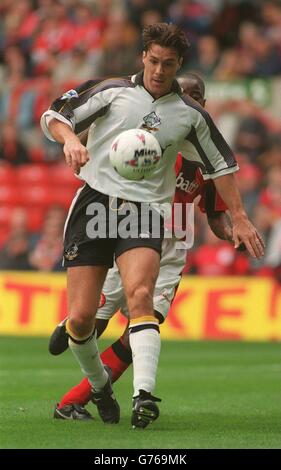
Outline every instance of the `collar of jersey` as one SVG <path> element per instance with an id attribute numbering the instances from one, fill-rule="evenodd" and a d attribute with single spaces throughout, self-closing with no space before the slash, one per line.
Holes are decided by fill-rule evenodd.
<path id="1" fill-rule="evenodd" d="M 136 85 L 137 85 L 144 87 L 143 78 L 144 71 L 143 70 L 139 72 L 131 77 L 131 81 Z M 182 94 L 182 92 L 181 88 L 176 80 L 174 80 L 172 84 L 171 91 L 165 95 L 163 95 L 163 97 L 166 96 L 172 93 Z M 146 92 L 150 94 L 148 90 L 145 91 L 148 91 Z M 162 95 L 161 97 L 158 99 L 162 98 Z"/>

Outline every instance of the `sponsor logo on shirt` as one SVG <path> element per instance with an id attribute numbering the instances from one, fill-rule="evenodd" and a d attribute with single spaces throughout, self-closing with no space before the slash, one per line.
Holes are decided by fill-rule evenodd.
<path id="1" fill-rule="evenodd" d="M 176 188 L 181 190 L 187 193 L 191 194 L 195 192 L 200 186 L 200 185 L 196 180 L 190 181 L 183 176 L 183 172 L 180 172 L 177 177 L 176 180 Z"/>
<path id="2" fill-rule="evenodd" d="M 65 100 L 73 98 L 78 98 L 79 96 L 76 90 L 72 89 L 68 91 L 63 94 L 60 99 L 63 100 Z"/>

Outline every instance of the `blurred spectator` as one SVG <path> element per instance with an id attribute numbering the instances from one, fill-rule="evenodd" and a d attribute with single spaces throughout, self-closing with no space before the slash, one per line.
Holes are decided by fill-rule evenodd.
<path id="1" fill-rule="evenodd" d="M 23 79 L 27 77 L 29 73 L 29 68 L 26 56 L 22 51 L 21 47 L 17 45 L 11 45 L 6 47 L 3 53 L 3 58 L 4 64 L 1 69 L 2 80 L 4 81 L 8 80 L 12 80 L 14 76 L 16 77 L 19 75 L 23 77 Z"/>
<path id="2" fill-rule="evenodd" d="M 47 213 L 43 225 L 42 231 L 32 251 L 30 252 L 29 261 L 33 269 L 41 271 L 59 271 L 64 269 L 61 267 L 63 248 L 63 231 L 66 215 L 65 209 L 60 206 L 52 206 Z"/>
<path id="3" fill-rule="evenodd" d="M 88 80 L 93 77 L 95 77 L 98 69 L 98 62 L 100 59 L 100 57 L 96 56 L 96 63 L 92 60 L 87 50 L 84 45 L 78 43 L 76 47 L 66 55 L 56 55 L 56 64 L 53 68 L 52 75 L 52 79 L 55 84 L 59 84 L 68 83 L 70 76 L 74 85 Z"/>
<path id="4" fill-rule="evenodd" d="M 34 39 L 31 52 L 31 56 L 35 74 L 43 74 L 46 70 L 46 65 L 45 63 L 49 53 L 68 52 L 71 50 L 74 38 L 73 33 L 73 27 L 70 20 L 67 15 L 66 6 L 61 2 L 55 2 L 45 18 L 41 20 L 39 32 Z"/>
<path id="5" fill-rule="evenodd" d="M 244 153 L 249 157 L 252 162 L 256 161 L 258 156 L 266 150 L 267 146 L 267 141 L 268 135 L 266 127 L 260 120 L 255 117 L 246 117 L 240 120 L 237 131 L 234 144 L 234 150 L 239 153 Z"/>
<path id="6" fill-rule="evenodd" d="M 268 0 L 261 3 L 261 15 L 264 22 L 264 28 L 267 36 L 276 46 L 281 53 L 281 5 L 280 0 Z"/>
<path id="7" fill-rule="evenodd" d="M 213 73 L 213 78 L 220 80 L 232 80 L 236 78 L 241 78 L 241 72 L 239 64 L 239 52 L 234 48 L 232 49 L 227 49 L 220 54 L 220 58 L 218 63 Z"/>
<path id="8" fill-rule="evenodd" d="M 238 155 L 237 158 L 240 170 L 236 176 L 237 185 L 241 194 L 246 211 L 251 218 L 253 212 L 258 200 L 260 191 L 260 184 L 262 175 L 260 171 L 256 165 L 250 162 L 246 156 Z"/>
<path id="9" fill-rule="evenodd" d="M 98 76 L 115 76 L 130 75 L 138 71 L 136 63 L 136 56 L 138 48 L 138 40 L 139 38 L 137 29 L 128 21 L 125 14 L 121 11 L 120 11 L 110 15 L 108 28 L 104 34 L 103 41 L 103 51 L 100 62 Z"/>
<path id="10" fill-rule="evenodd" d="M 223 48 L 227 47 L 227 48 L 235 46 L 237 43 L 238 32 L 242 21 L 250 20 L 253 21 L 258 21 L 259 13 L 258 7 L 254 5 L 254 2 L 251 2 L 247 1 L 240 1 L 230 2 L 232 1 L 215 2 L 219 7 L 213 20 L 211 30 L 215 37 L 216 37 Z"/>
<path id="11" fill-rule="evenodd" d="M 27 215 L 25 210 L 21 208 L 17 208 L 12 211 L 10 225 L 10 229 L 6 241 L 0 251 L 0 269 L 11 270 L 28 270 L 32 269 L 28 259 L 30 248 L 30 235 L 27 228 Z"/>
<path id="12" fill-rule="evenodd" d="M 1 36 L 0 47 L 3 51 L 8 46 L 21 43 L 21 47 L 26 51 L 30 45 L 30 40 L 38 25 L 39 19 L 33 8 L 31 0 L 9 0 L 6 5 L 2 0 L 0 7 L 1 6 L 5 13 L 0 12 L 0 17 L 2 17 L 3 27 L 5 33 Z"/>
<path id="13" fill-rule="evenodd" d="M 89 59 L 93 64 L 96 62 L 95 55 L 99 56 L 102 43 L 102 35 L 107 27 L 108 17 L 110 11 L 110 7 L 105 15 L 96 8 L 90 7 L 90 2 L 88 5 L 82 2 L 77 2 L 73 9 L 73 16 L 74 28 L 72 49 L 78 46 L 79 48 L 88 53 Z"/>
<path id="14" fill-rule="evenodd" d="M 142 13 L 141 20 L 141 28 L 144 28 L 152 24 L 159 22 L 163 22 L 164 20 L 162 13 L 159 10 L 155 9 L 148 9 Z"/>
<path id="15" fill-rule="evenodd" d="M 257 161 L 259 165 L 259 167 L 263 169 L 265 171 L 269 170 L 271 167 L 281 167 L 281 136 L 277 134 L 272 134 L 269 138 L 267 151 L 259 156 Z"/>
<path id="16" fill-rule="evenodd" d="M 268 172 L 266 179 L 267 183 L 260 195 L 259 203 L 255 209 L 254 214 L 254 220 L 255 224 L 262 234 L 266 242 L 265 259 L 263 260 L 263 264 L 267 264 L 273 268 L 277 268 L 280 264 L 280 255 L 281 233 L 280 229 L 281 215 L 281 166 L 276 167 L 272 167 Z M 260 268 L 261 264 L 259 263 L 258 267 Z"/>
<path id="17" fill-rule="evenodd" d="M 261 192 L 260 199 L 260 205 L 266 207 L 270 210 L 272 223 L 278 220 L 276 219 L 281 219 L 281 166 L 275 166 L 270 168 L 267 174 L 266 179 L 266 185 L 265 189 Z"/>
<path id="18" fill-rule="evenodd" d="M 32 112 L 35 95 L 31 82 L 26 81 L 22 71 L 17 71 L 11 76 L 1 85 L 0 98 L 0 122 L 5 120 L 12 119 L 16 123 L 19 128 L 23 130 L 31 128 L 33 125 L 33 114 Z"/>
<path id="19" fill-rule="evenodd" d="M 124 7 L 128 14 L 128 20 L 138 28 L 140 29 L 143 25 L 144 17 L 148 11 L 152 10 L 159 13 L 162 17 L 166 17 L 168 7 L 171 2 L 170 0 L 124 0 Z"/>
<path id="20" fill-rule="evenodd" d="M 32 43 L 33 37 L 39 27 L 39 23 L 40 19 L 38 13 L 33 10 L 33 2 L 30 0 L 19 0 L 12 2 L 12 7 L 10 11 L 10 22 L 12 18 L 12 20 L 15 30 L 16 42 L 21 45 L 21 47 L 24 51 L 28 51 Z"/>
<path id="21" fill-rule="evenodd" d="M 10 164 L 16 166 L 30 162 L 28 151 L 26 147 L 20 139 L 18 130 L 12 121 L 8 121 L 3 123 L 0 135 L 0 164 L 3 163 Z"/>
<path id="22" fill-rule="evenodd" d="M 215 13 L 214 5 L 210 2 L 196 1 L 191 0 L 187 1 L 183 0 L 179 0 L 172 3 L 169 9 L 169 21 L 176 23 L 185 31 L 191 42 L 195 44 L 198 37 L 209 34 L 211 25 L 213 20 L 213 16 Z"/>
<path id="23" fill-rule="evenodd" d="M 219 62 L 220 58 L 220 51 L 218 43 L 215 37 L 211 36 L 202 36 L 197 42 L 197 54 L 196 58 L 192 61 L 188 62 L 187 67 L 195 70 L 203 76 L 207 78 L 211 76 L 215 70 Z"/>
<path id="24" fill-rule="evenodd" d="M 240 26 L 239 35 L 240 42 L 239 51 L 239 67 L 243 76 L 255 77 L 253 76 L 266 77 L 281 73 L 281 58 L 280 53 L 274 43 L 267 37 L 263 33 L 261 29 L 253 23 L 245 23 Z"/>

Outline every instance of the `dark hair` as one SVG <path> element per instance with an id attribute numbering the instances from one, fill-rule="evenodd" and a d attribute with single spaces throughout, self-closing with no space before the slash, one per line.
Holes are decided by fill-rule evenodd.
<path id="1" fill-rule="evenodd" d="M 190 46 L 190 44 L 182 29 L 176 25 L 172 24 L 162 23 L 155 23 L 144 28 L 142 33 L 143 45 L 144 51 L 148 51 L 152 43 L 159 45 L 163 47 L 171 47 L 176 49 L 180 57 L 184 57 L 187 50 Z"/>
<path id="2" fill-rule="evenodd" d="M 187 72 L 185 73 L 178 78 L 189 78 L 195 80 L 198 84 L 200 88 L 203 98 L 205 94 L 205 83 L 203 79 L 198 73 L 194 72 Z"/>

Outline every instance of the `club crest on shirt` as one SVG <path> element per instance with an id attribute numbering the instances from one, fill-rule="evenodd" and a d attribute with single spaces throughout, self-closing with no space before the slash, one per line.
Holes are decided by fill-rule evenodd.
<path id="1" fill-rule="evenodd" d="M 75 243 L 72 245 L 64 251 L 64 257 L 68 260 L 70 261 L 74 259 L 78 256 L 78 247 Z"/>
<path id="2" fill-rule="evenodd" d="M 72 89 L 68 91 L 63 94 L 60 99 L 62 100 L 66 100 L 72 98 L 78 98 L 79 96 L 76 90 Z"/>
<path id="3" fill-rule="evenodd" d="M 158 126 L 161 124 L 161 120 L 154 111 L 143 117 L 143 119 L 144 123 L 142 124 L 141 128 L 150 131 L 157 131 L 160 129 L 156 126 Z"/>

